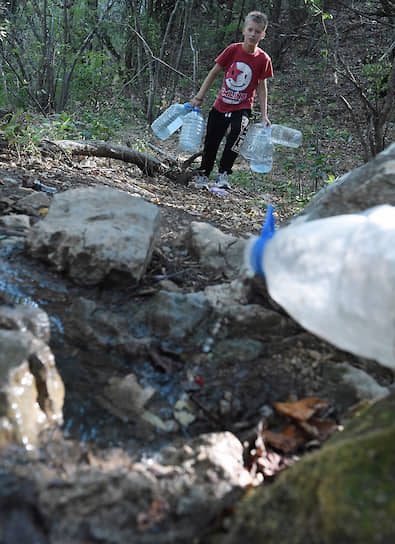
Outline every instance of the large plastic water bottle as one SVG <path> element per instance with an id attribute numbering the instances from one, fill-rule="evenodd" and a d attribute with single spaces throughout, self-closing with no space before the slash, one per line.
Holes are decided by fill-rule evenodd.
<path id="1" fill-rule="evenodd" d="M 179 128 L 182 126 L 183 120 L 184 118 L 191 109 L 191 106 L 187 103 L 185 104 L 173 104 L 160 115 L 151 125 L 152 130 L 160 139 L 165 140 Z"/>
<path id="2" fill-rule="evenodd" d="M 358 214 L 341 215 L 288 226 L 275 231 L 272 207 L 268 207 L 268 214 L 260 237 L 251 238 L 246 247 L 246 265 L 254 272 L 265 276 L 269 293 L 287 312 L 305 328 L 343 349 L 360 356 L 374 359 L 386 366 L 395 368 L 395 207 L 382 205 Z"/>
<path id="3" fill-rule="evenodd" d="M 263 123 L 257 123 L 252 125 L 248 130 L 240 149 L 240 154 L 245 158 L 249 160 L 258 160 L 263 156 L 263 151 L 271 141 L 271 127 Z"/>
<path id="4" fill-rule="evenodd" d="M 261 149 L 261 156 L 256 159 L 252 159 L 250 162 L 250 166 L 252 171 L 258 173 L 267 173 L 271 171 L 273 164 L 273 157 L 274 147 L 271 139 L 267 139 L 265 143 Z"/>
<path id="5" fill-rule="evenodd" d="M 199 108 L 193 108 L 184 118 L 179 140 L 179 149 L 183 151 L 194 152 L 199 150 L 200 148 L 204 132 L 205 124 L 204 118 Z"/>
<path id="6" fill-rule="evenodd" d="M 249 159 L 251 168 L 254 172 L 261 173 L 267 173 L 272 169 L 273 163 L 273 145 L 271 137 L 271 127 L 263 123 L 256 123 L 250 127 L 248 131 L 241 147 L 240 152 L 244 158 Z"/>
<path id="7" fill-rule="evenodd" d="M 302 133 L 298 130 L 288 127 L 276 124 L 272 124 L 272 140 L 274 144 L 278 144 L 283 145 L 288 147 L 292 147 L 296 148 L 300 146 L 302 142 Z"/>

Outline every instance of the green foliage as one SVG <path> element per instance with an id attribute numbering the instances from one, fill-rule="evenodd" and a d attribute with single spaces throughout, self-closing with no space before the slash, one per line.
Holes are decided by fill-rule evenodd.
<path id="1" fill-rule="evenodd" d="M 19 155 L 24 153 L 37 156 L 40 154 L 39 144 L 44 139 L 50 140 L 67 139 L 83 140 L 87 139 L 112 141 L 116 142 L 120 140 L 120 135 L 124 134 L 130 126 L 136 131 L 136 124 L 140 120 L 136 117 L 131 118 L 130 102 L 119 100 L 116 105 L 110 104 L 103 104 L 96 108 L 77 110 L 72 113 L 64 112 L 46 117 L 21 111 L 3 118 L 0 127 L 3 137 L 7 140 L 9 145 L 15 149 Z M 148 148 L 143 137 L 141 138 L 134 138 L 133 142 L 135 150 L 147 152 Z"/>
<path id="2" fill-rule="evenodd" d="M 97 101 L 98 97 L 107 93 L 109 84 L 114 76 L 114 67 L 110 60 L 110 56 L 99 51 L 92 50 L 83 55 L 78 63 L 74 72 L 73 84 L 71 98 L 86 101 Z"/>
<path id="3" fill-rule="evenodd" d="M 242 186 L 247 187 L 251 187 L 253 184 L 256 177 L 253 172 L 249 169 L 241 168 L 235 168 L 232 174 L 232 183 Z"/>
<path id="4" fill-rule="evenodd" d="M 391 64 L 388 59 L 378 62 L 373 62 L 365 64 L 361 70 L 367 81 L 366 90 L 369 99 L 375 102 L 381 97 L 385 96 L 388 90 L 388 81 L 391 68 Z"/>
<path id="5" fill-rule="evenodd" d="M 38 145 L 41 140 L 46 134 L 44 127 L 37 127 L 32 122 L 32 117 L 30 114 L 20 111 L 3 119 L 0 125 L 0 129 L 2 132 L 4 137 L 8 142 L 10 146 L 14 147 L 19 156 L 24 153 L 34 156 L 39 155 Z"/>

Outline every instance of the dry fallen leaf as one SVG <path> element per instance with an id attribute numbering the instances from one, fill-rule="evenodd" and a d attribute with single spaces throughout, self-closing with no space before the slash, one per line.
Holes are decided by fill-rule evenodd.
<path id="1" fill-rule="evenodd" d="M 317 439 L 321 442 L 327 440 L 334 432 L 338 428 L 337 424 L 333 421 L 329 420 L 322 420 L 312 417 L 307 421 L 303 421 L 299 422 L 300 426 L 311 436 Z"/>
<path id="2" fill-rule="evenodd" d="M 317 411 L 327 407 L 329 402 L 325 399 L 322 399 L 314 397 L 310 397 L 294 402 L 286 402 L 284 403 L 276 402 L 273 404 L 276 410 L 280 413 L 287 416 L 300 421 L 306 421 L 310 419 Z"/>
<path id="3" fill-rule="evenodd" d="M 262 433 L 262 436 L 267 443 L 274 448 L 284 453 L 289 454 L 294 453 L 298 449 L 299 445 L 298 440 L 294 437 L 281 432 L 276 432 L 268 430 L 264 430 Z"/>

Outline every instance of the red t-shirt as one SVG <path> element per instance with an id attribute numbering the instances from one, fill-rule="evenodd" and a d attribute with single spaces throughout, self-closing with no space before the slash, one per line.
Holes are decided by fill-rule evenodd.
<path id="1" fill-rule="evenodd" d="M 225 73 L 222 87 L 216 100 L 213 105 L 217 110 L 223 113 L 243 109 L 251 109 L 253 104 L 256 88 L 258 84 L 258 80 L 262 80 L 273 76 L 273 71 L 270 57 L 261 49 L 258 46 L 252 54 L 245 52 L 242 43 L 235 43 L 227 47 L 214 61 L 225 69 Z"/>

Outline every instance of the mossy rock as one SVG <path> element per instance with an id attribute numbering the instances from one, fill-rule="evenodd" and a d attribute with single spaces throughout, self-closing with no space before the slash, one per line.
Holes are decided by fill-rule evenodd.
<path id="1" fill-rule="evenodd" d="M 338 434 L 318 451 L 305 457 L 279 476 L 274 484 L 261 487 L 248 493 L 236 510 L 230 535 L 211 541 L 223 544 L 237 544 L 248 539 L 256 544 L 300 544 L 354 544 L 388 544 L 395 541 L 395 392 L 365 410 L 349 424 L 343 432 Z"/>

